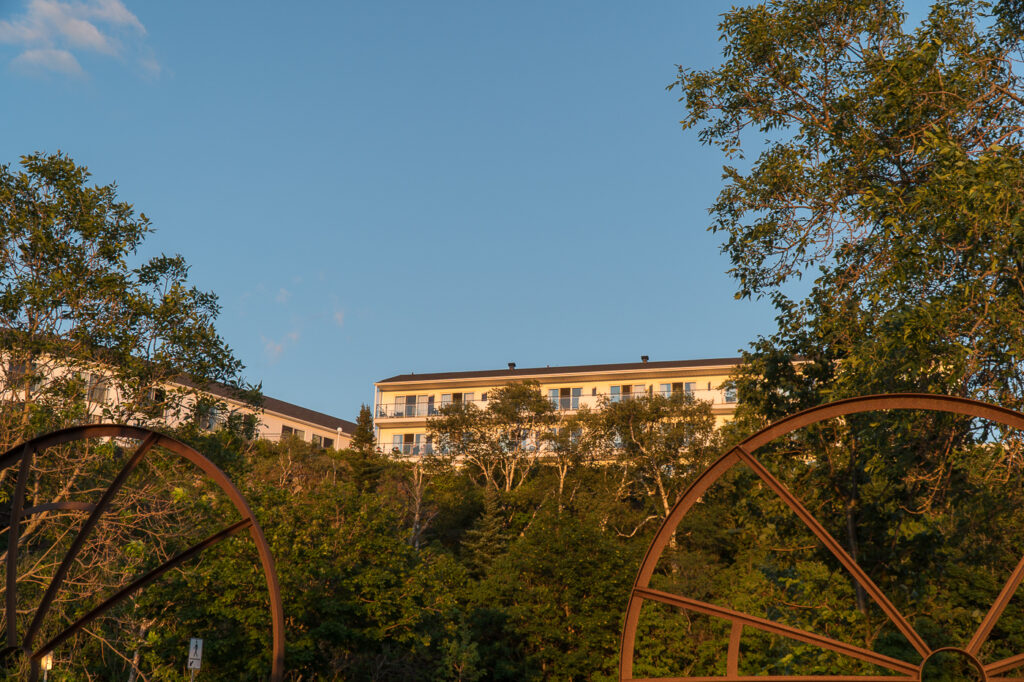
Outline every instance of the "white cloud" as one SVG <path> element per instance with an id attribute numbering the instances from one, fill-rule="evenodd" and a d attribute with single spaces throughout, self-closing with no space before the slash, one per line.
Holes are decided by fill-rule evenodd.
<path id="1" fill-rule="evenodd" d="M 47 49 L 35 49 L 23 51 L 11 64 L 21 71 L 29 72 L 41 70 L 46 71 L 52 71 L 77 76 L 84 73 L 76 58 L 69 52 L 65 50 Z"/>
<path id="2" fill-rule="evenodd" d="M 279 341 L 261 336 L 261 340 L 264 345 L 264 353 L 271 364 L 277 362 L 288 348 L 298 342 L 301 336 L 298 330 L 293 330 L 289 332 Z"/>
<path id="3" fill-rule="evenodd" d="M 90 52 L 133 60 L 148 75 L 159 74 L 159 66 L 140 42 L 147 31 L 139 20 L 120 0 L 28 0 L 23 14 L 0 22 L 0 42 L 21 47 L 22 51 L 12 62 L 20 67 L 30 63 L 33 67 L 73 75 L 84 73 L 74 52 Z"/>
<path id="4" fill-rule="evenodd" d="M 333 315 L 333 319 L 338 327 L 342 327 L 344 323 L 344 312 L 341 310 L 336 310 Z"/>
<path id="5" fill-rule="evenodd" d="M 291 294 L 288 290 L 284 288 L 280 288 L 274 299 L 279 303 L 285 303 L 291 298 Z"/>
<path id="6" fill-rule="evenodd" d="M 261 337 L 261 339 L 264 343 L 264 352 L 269 358 L 271 362 L 276 362 L 282 355 L 285 349 L 284 343 L 278 342 Z"/>

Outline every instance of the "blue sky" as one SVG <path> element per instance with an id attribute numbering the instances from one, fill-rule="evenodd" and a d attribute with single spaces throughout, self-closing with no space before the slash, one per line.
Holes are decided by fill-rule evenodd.
<path id="1" fill-rule="evenodd" d="M 267 394 L 351 420 L 372 394 L 372 381 L 400 373 L 575 364 L 730 356 L 775 325 L 767 302 L 737 302 L 706 211 L 721 185 L 719 155 L 679 129 L 682 109 L 667 86 L 678 64 L 705 68 L 720 59 L 716 23 L 727 2 L 335 2 L 163 3 L 126 0 L 1 0 L 0 5 L 0 79 L 4 101 L 0 164 L 33 151 L 64 151 L 92 170 L 96 183 L 118 182 L 120 196 L 150 216 L 156 229 L 141 254 L 182 253 L 191 264 L 193 282 L 221 297 L 220 330 Z"/>

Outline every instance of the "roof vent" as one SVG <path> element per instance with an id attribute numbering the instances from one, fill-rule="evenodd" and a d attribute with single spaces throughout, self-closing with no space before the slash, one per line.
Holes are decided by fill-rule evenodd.
<path id="1" fill-rule="evenodd" d="M 642 355 L 641 358 L 642 363 L 646 364 L 648 362 L 649 358 L 649 356 L 647 355 Z"/>
<path id="2" fill-rule="evenodd" d="M 511 372 L 511 370 L 515 370 L 516 366 L 516 363 L 514 362 L 509 362 L 508 364 L 508 368 Z"/>

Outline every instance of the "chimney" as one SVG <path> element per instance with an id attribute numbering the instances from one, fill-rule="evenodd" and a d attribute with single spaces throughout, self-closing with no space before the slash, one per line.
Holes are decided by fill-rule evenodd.
<path id="1" fill-rule="evenodd" d="M 516 366 L 516 363 L 514 362 L 509 362 L 508 364 L 508 368 L 511 372 L 511 370 L 515 370 Z"/>
<path id="2" fill-rule="evenodd" d="M 649 356 L 647 355 L 642 355 L 641 358 L 642 363 L 646 364 L 648 362 L 649 358 Z"/>

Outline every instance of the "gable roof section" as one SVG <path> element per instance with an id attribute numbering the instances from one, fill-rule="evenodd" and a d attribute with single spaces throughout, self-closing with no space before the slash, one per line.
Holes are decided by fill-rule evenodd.
<path id="1" fill-rule="evenodd" d="M 357 425 L 355 423 L 280 400 L 265 396 L 263 403 L 264 409 L 319 425 L 323 427 L 336 430 L 340 428 L 343 432 L 350 435 L 354 433 Z"/>
<path id="2" fill-rule="evenodd" d="M 327 429 L 334 430 L 341 428 L 342 432 L 352 435 L 357 425 L 352 422 L 268 396 L 264 395 L 261 407 L 265 410 L 274 412 L 284 416 L 308 422 Z M 210 383 L 199 389 L 219 397 L 239 400 L 237 393 L 232 387 L 220 383 Z M 178 382 L 195 388 L 194 384 L 185 377 L 179 377 Z"/>
<path id="3" fill-rule="evenodd" d="M 740 363 L 741 357 L 675 361 L 663 361 L 589 365 L 507 369 L 457 372 L 397 375 L 377 382 L 377 384 L 452 379 L 465 379 L 491 377 L 500 378 L 510 378 L 519 376 L 554 375 L 560 374 L 597 372 L 609 372 L 621 370 L 647 370 L 704 367 L 705 366 L 734 366 Z"/>

